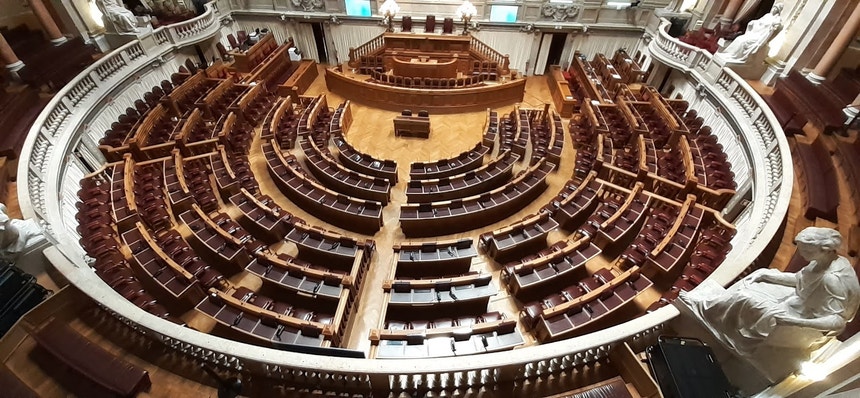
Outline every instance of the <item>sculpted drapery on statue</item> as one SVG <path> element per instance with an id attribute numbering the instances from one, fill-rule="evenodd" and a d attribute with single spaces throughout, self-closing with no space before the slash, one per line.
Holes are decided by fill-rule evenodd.
<path id="1" fill-rule="evenodd" d="M 746 32 L 736 38 L 722 51 L 718 53 L 722 58 L 729 61 L 742 62 L 746 61 L 750 56 L 758 51 L 769 41 L 773 38 L 774 34 L 782 27 L 782 23 L 780 14 L 783 8 L 783 4 L 777 2 L 772 8 L 770 12 L 759 19 L 749 22 L 747 28 Z"/>
<path id="2" fill-rule="evenodd" d="M 113 25 L 117 33 L 134 33 L 138 32 L 136 18 L 132 12 L 124 7 L 120 0 L 96 0 L 95 3 L 106 19 Z"/>
<path id="3" fill-rule="evenodd" d="M 38 223 L 33 220 L 27 220 L 13 219 L 8 216 L 6 212 L 6 206 L 0 202 L 0 257 L 9 260 L 13 260 L 20 254 L 42 241 L 44 237 L 41 228 Z"/>
<path id="4" fill-rule="evenodd" d="M 751 356 L 760 345 L 812 350 L 843 330 L 845 326 L 855 315 L 860 305 L 860 284 L 855 273 L 848 260 L 836 253 L 842 239 L 838 231 L 827 228 L 808 227 L 795 237 L 798 253 L 810 263 L 796 273 L 767 269 L 757 270 L 727 289 L 723 289 L 714 282 L 708 281 L 692 292 L 682 292 L 680 298 L 726 346 L 742 356 Z"/>

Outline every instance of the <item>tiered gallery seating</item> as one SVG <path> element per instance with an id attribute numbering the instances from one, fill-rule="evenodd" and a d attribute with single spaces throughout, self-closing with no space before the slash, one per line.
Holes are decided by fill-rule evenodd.
<path id="1" fill-rule="evenodd" d="M 285 97 L 269 92 L 265 84 L 238 83 L 219 69 L 177 74 L 172 81 L 154 88 L 119 118 L 100 147 L 109 163 L 83 179 L 79 194 L 78 233 L 98 275 L 118 293 L 151 314 L 216 335 L 268 347 L 293 349 L 296 344 L 320 348 L 349 348 L 360 334 L 373 358 L 449 357 L 505 350 L 525 344 L 549 342 L 585 334 L 669 304 L 679 292 L 697 286 L 721 264 L 735 231 L 719 214 L 734 192 L 734 177 L 725 153 L 708 126 L 684 101 L 663 99 L 652 87 L 638 86 L 642 75 L 631 66 L 618 67 L 625 53 L 610 60 L 602 55 L 591 62 L 580 58 L 567 73 L 582 101 L 567 126 L 574 149 L 565 148 L 564 120 L 547 105 L 537 109 L 514 106 L 501 113 L 488 108 L 481 138 L 466 151 L 449 158 L 409 164 L 408 181 L 398 185 L 397 163 L 358 151 L 350 142 L 354 108 L 349 101 L 330 107 L 326 95 Z M 368 295 L 380 309 L 369 322 L 356 313 Z M 385 238 L 389 267 L 378 262 L 375 234 Z M 381 273 L 382 287 L 361 288 L 371 269 Z M 479 63 L 475 76 L 492 75 L 492 64 Z"/>

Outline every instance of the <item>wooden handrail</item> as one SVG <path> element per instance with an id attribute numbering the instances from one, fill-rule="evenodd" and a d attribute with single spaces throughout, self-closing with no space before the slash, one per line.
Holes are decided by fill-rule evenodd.
<path id="1" fill-rule="evenodd" d="M 378 344 L 380 340 L 405 340 L 412 336 L 421 336 L 426 339 L 429 338 L 451 336 L 461 331 L 470 331 L 470 335 L 480 334 L 493 332 L 501 329 L 505 326 L 512 327 L 516 326 L 516 319 L 500 319 L 492 322 L 480 323 L 469 326 L 455 326 L 442 328 L 422 329 L 405 329 L 401 330 L 379 329 L 371 329 L 369 338 L 374 344 Z"/>
<path id="2" fill-rule="evenodd" d="M 454 277 L 432 279 L 404 280 L 393 279 L 383 281 L 383 288 L 386 292 L 390 292 L 393 288 L 395 284 L 407 284 L 410 289 L 424 289 L 433 288 L 441 283 L 446 284 L 449 286 L 462 286 L 474 284 L 484 279 L 491 278 L 492 275 L 487 273 L 474 273 L 476 274 L 471 274 Z"/>
<path id="3" fill-rule="evenodd" d="M 654 258 L 658 255 L 671 243 L 684 221 L 687 215 L 695 205 L 696 201 L 696 197 L 694 195 L 688 194 L 685 201 L 680 209 L 677 217 L 672 226 L 661 241 L 656 246 L 651 252 L 651 258 Z"/>
<path id="4" fill-rule="evenodd" d="M 608 290 L 614 289 L 619 285 L 627 281 L 632 274 L 639 271 L 639 266 L 634 266 L 627 270 L 606 283 L 591 291 L 583 295 L 554 307 L 543 309 L 541 315 L 544 320 L 563 314 L 568 310 L 577 305 L 584 304 L 595 300 Z"/>
<path id="5" fill-rule="evenodd" d="M 644 190 L 644 185 L 641 181 L 636 183 L 633 189 L 629 191 L 630 193 L 625 201 L 612 216 L 611 216 L 603 223 L 601 225 L 600 229 L 603 230 L 614 223 L 625 212 L 629 209 L 636 197 Z M 645 203 L 645 207 L 647 208 L 648 203 Z"/>
<path id="6" fill-rule="evenodd" d="M 363 56 L 371 54 L 384 47 L 384 39 L 385 33 L 383 33 L 378 36 L 368 41 L 356 48 L 349 48 L 349 58 L 348 65 L 353 68 L 359 68 L 360 58 Z"/>
<path id="7" fill-rule="evenodd" d="M 317 322 L 301 320 L 297 318 L 280 314 L 273 311 L 264 309 L 238 299 L 230 295 L 220 291 L 214 288 L 210 288 L 209 293 L 217 297 L 225 304 L 239 309 L 243 312 L 247 312 L 262 318 L 274 319 L 279 323 L 302 330 L 306 327 L 310 326 L 321 330 L 323 335 L 330 337 L 334 334 L 332 325 L 328 325 Z"/>
<path id="8" fill-rule="evenodd" d="M 510 73 L 510 64 L 509 55 L 500 53 L 482 41 L 471 35 L 470 46 L 471 51 L 480 55 L 486 59 L 498 63 L 499 69 L 499 74 L 506 75 Z"/>
<path id="9" fill-rule="evenodd" d="M 311 276 L 324 281 L 335 279 L 339 280 L 346 289 L 354 284 L 354 279 L 351 275 L 336 273 L 322 270 L 305 265 L 299 265 L 292 262 L 284 260 L 267 251 L 257 252 L 257 258 L 265 263 L 274 264 L 283 269 L 295 271 L 301 274 Z"/>

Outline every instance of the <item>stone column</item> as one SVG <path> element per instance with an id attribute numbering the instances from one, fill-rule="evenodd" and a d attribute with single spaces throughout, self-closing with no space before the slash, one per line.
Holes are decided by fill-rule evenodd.
<path id="1" fill-rule="evenodd" d="M 725 30 L 729 29 L 737 13 L 741 6 L 744 2 L 744 0 L 729 0 L 727 5 L 720 19 L 721 24 L 723 29 Z"/>
<path id="2" fill-rule="evenodd" d="M 0 60 L 9 72 L 15 72 L 23 68 L 24 64 L 16 55 L 13 50 L 4 37 L 0 33 Z"/>
<path id="3" fill-rule="evenodd" d="M 807 79 L 816 84 L 819 84 L 825 81 L 828 74 L 844 53 L 850 43 L 857 34 L 860 23 L 860 3 L 858 3 L 846 22 L 833 41 L 812 72 L 807 75 Z"/>
<path id="4" fill-rule="evenodd" d="M 63 35 L 56 23 L 42 1 L 43 0 L 28 0 L 31 9 L 50 40 L 55 45 L 61 44 L 67 40 Z"/>

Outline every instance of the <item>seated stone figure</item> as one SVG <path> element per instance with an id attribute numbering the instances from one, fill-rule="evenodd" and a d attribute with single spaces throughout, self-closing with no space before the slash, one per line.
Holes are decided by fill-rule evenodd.
<path id="1" fill-rule="evenodd" d="M 727 61 L 744 62 L 753 54 L 766 44 L 782 26 L 780 14 L 784 5 L 780 3 L 773 5 L 770 13 L 766 14 L 759 19 L 748 23 L 746 32 L 736 38 L 722 51 L 717 54 Z"/>
<path id="2" fill-rule="evenodd" d="M 13 260 L 21 253 L 41 242 L 44 238 L 41 228 L 38 223 L 33 220 L 25 220 L 13 219 L 8 216 L 6 212 L 6 206 L 0 202 L 0 258 Z"/>
<path id="3" fill-rule="evenodd" d="M 767 269 L 759 269 L 725 290 L 710 279 L 691 292 L 682 292 L 679 298 L 703 321 L 704 325 L 726 346 L 743 357 L 752 357 L 758 349 L 767 346 L 806 353 L 817 348 L 830 337 L 838 334 L 855 315 L 860 305 L 860 284 L 855 273 L 848 260 L 835 253 L 842 240 L 838 231 L 827 228 L 808 227 L 795 237 L 798 253 L 810 263 L 796 273 Z"/>
<path id="4" fill-rule="evenodd" d="M 105 19 L 111 23 L 117 33 L 134 33 L 138 32 L 136 18 L 132 12 L 124 7 L 121 1 L 117 0 L 96 0 L 96 5 L 102 13 Z"/>

